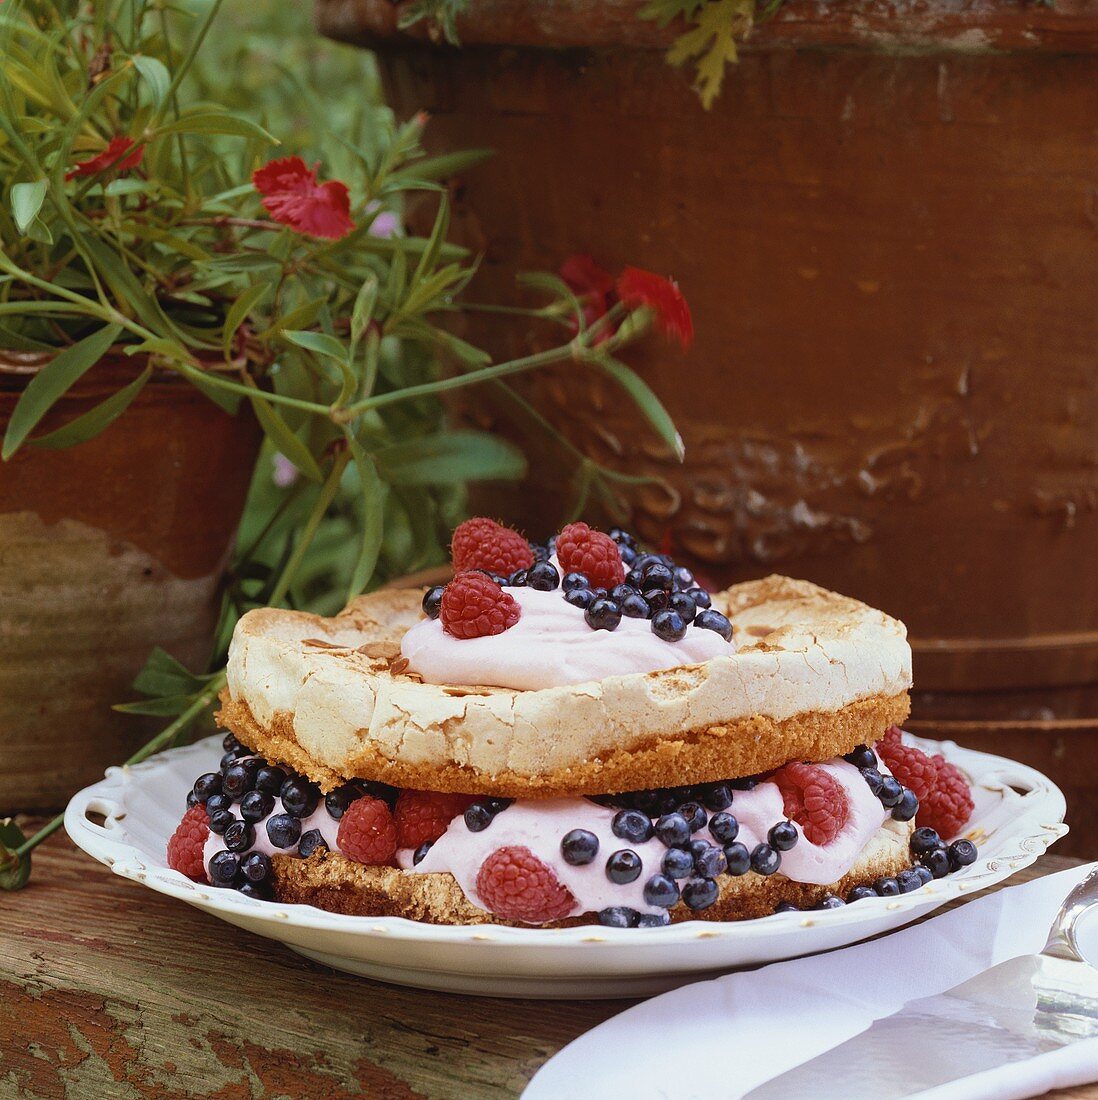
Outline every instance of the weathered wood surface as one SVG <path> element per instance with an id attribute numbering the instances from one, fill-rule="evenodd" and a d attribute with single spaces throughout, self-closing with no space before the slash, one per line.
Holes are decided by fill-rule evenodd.
<path id="1" fill-rule="evenodd" d="M 569 1041 L 625 1007 L 626 1002 L 520 1002 L 456 996 L 403 989 L 339 974 L 306 961 L 284 948 L 114 876 L 81 854 L 60 834 L 39 851 L 31 884 L 20 893 L 0 896 L 0 1098 L 154 1098 L 215 1097 L 219 1100 L 266 1097 L 485 1098 L 517 1096 L 538 1067 Z M 1047 856 L 1015 881 L 1063 869 L 1077 861 Z M 1058 1093 L 1062 1097 L 1098 1097 L 1096 1088 Z"/>

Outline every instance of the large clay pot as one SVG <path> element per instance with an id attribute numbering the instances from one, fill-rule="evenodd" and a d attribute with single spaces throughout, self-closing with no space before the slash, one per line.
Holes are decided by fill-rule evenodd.
<path id="1" fill-rule="evenodd" d="M 254 466 L 261 435 L 251 415 L 229 416 L 177 375 L 157 371 L 125 414 L 98 437 L 63 451 L 25 447 L 0 468 L 0 814 L 59 806 L 76 788 L 100 776 L 106 766 L 124 759 L 148 732 L 147 722 L 112 712 L 111 705 L 134 697 L 131 682 L 156 644 L 194 669 L 209 659 L 221 595 L 220 584 Z M 100 402 L 144 366 L 120 355 L 103 360 L 53 408 L 42 428 L 48 431 Z M 42 361 L 10 356 L 0 361 L 0 435 L 28 378 Z"/>
<path id="2" fill-rule="evenodd" d="M 686 464 L 677 467 L 628 416 L 614 387 L 571 370 L 536 380 L 527 393 L 591 455 L 664 480 L 638 496 L 634 523 L 651 539 L 666 537 L 719 584 L 781 570 L 857 595 L 906 619 L 916 651 L 916 715 L 926 730 L 992 748 L 1011 730 L 1011 750 L 1081 787 L 1071 761 L 1098 727 L 1098 392 L 1094 263 L 1098 7 L 1083 0 L 1061 0 L 1053 7 L 1009 0 L 784 4 L 777 18 L 758 29 L 709 113 L 662 53 L 675 32 L 635 19 L 640 0 L 474 0 L 459 27 L 462 49 L 439 43 L 423 25 L 397 30 L 405 5 L 382 0 L 317 0 L 319 25 L 331 35 L 377 48 L 390 99 L 400 114 L 427 109 L 432 148 L 493 147 L 496 160 L 452 185 L 459 231 L 486 258 L 477 291 L 484 300 L 506 300 L 516 270 L 554 268 L 572 251 L 590 251 L 611 269 L 630 262 L 676 275 L 693 307 L 699 339 L 687 360 L 654 342 L 634 360 L 667 404 L 687 443 Z M 489 502 L 540 534 L 559 517 L 558 467 L 549 451 L 521 492 Z M 526 347 L 486 321 L 468 334 L 503 357 Z"/>

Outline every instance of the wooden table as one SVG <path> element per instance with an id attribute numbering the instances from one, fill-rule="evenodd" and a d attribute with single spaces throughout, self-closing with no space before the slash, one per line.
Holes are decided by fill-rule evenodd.
<path id="1" fill-rule="evenodd" d="M 110 874 L 58 834 L 36 854 L 33 880 L 23 891 L 0 896 L 0 1097 L 155 1098 L 216 1097 L 220 1100 L 266 1097 L 311 1098 L 516 1097 L 539 1067 L 565 1044 L 625 1007 L 629 1001 L 518 1002 L 416 991 L 339 974 L 308 962 L 287 949 Z M 1013 882 L 1060 870 L 1079 861 L 1047 855 Z M 1098 1088 L 1061 1092 L 1061 1097 L 1098 1097 Z"/>

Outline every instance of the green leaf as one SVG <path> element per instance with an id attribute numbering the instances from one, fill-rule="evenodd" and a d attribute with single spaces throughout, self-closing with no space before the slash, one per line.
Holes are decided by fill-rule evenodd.
<path id="1" fill-rule="evenodd" d="M 163 696 L 121 704 L 114 704 L 111 709 L 117 712 L 127 714 L 160 717 L 176 716 L 184 712 L 194 701 L 194 694 L 182 694 L 184 695 Z"/>
<path id="2" fill-rule="evenodd" d="M 29 879 L 31 867 L 29 854 L 19 857 L 15 857 L 15 852 L 27 839 L 14 821 L 9 818 L 0 821 L 0 890 L 14 890 L 22 888 Z"/>
<path id="3" fill-rule="evenodd" d="M 683 460 L 685 452 L 683 442 L 669 414 L 652 390 L 634 371 L 608 356 L 601 355 L 590 360 L 619 384 L 628 394 L 661 438 L 671 449 L 679 461 Z"/>
<path id="4" fill-rule="evenodd" d="M 81 443 L 98 435 L 118 419 L 136 398 L 152 375 L 153 369 L 150 364 L 136 379 L 88 411 L 55 430 L 43 436 L 29 440 L 30 445 L 51 449 L 59 449 Z"/>
<path id="5" fill-rule="evenodd" d="M 133 688 L 142 694 L 159 697 L 198 693 L 213 677 L 211 674 L 200 675 L 190 672 L 183 664 L 157 645 L 151 652 L 144 666 L 133 682 Z"/>
<path id="6" fill-rule="evenodd" d="M 282 331 L 282 337 L 289 342 L 320 355 L 341 362 L 346 360 L 347 349 L 339 340 L 327 334 L 308 331 Z"/>
<path id="7" fill-rule="evenodd" d="M 422 254 L 416 268 L 412 281 L 413 286 L 422 282 L 431 272 L 437 261 L 449 227 L 450 215 L 449 203 L 444 195 L 440 201 L 434 225 L 426 248 Z"/>
<path id="8" fill-rule="evenodd" d="M 162 136 L 175 133 L 188 134 L 219 134 L 258 138 L 270 143 L 279 144 L 276 138 L 265 129 L 252 121 L 241 117 L 212 112 L 190 114 L 164 124 L 158 128 L 157 133 Z"/>
<path id="9" fill-rule="evenodd" d="M 48 189 L 48 180 L 40 179 L 33 182 L 16 183 L 10 189 L 10 206 L 19 233 L 25 233 L 37 216 L 40 210 Z"/>
<path id="10" fill-rule="evenodd" d="M 353 344 L 357 345 L 370 323 L 377 301 L 379 286 L 376 275 L 371 274 L 363 283 L 356 297 L 352 313 L 351 328 L 351 335 Z"/>
<path id="11" fill-rule="evenodd" d="M 451 431 L 391 445 L 376 452 L 374 456 L 381 476 L 393 485 L 419 485 L 457 483 L 473 480 L 518 480 L 526 473 L 526 462 L 521 452 L 513 445 L 497 437 L 473 431 Z"/>
<path id="12" fill-rule="evenodd" d="M 160 107 L 166 99 L 171 83 L 171 78 L 167 68 L 159 59 L 149 56 L 137 54 L 130 59 L 150 89 L 154 105 Z"/>
<path id="13" fill-rule="evenodd" d="M 403 166 L 390 174 L 389 180 L 400 180 L 402 186 L 406 187 L 417 181 L 429 181 L 443 179 L 459 173 L 483 162 L 494 155 L 494 150 L 487 148 L 476 148 L 458 152 L 420 159 Z"/>
<path id="14" fill-rule="evenodd" d="M 230 353 L 233 341 L 240 326 L 258 303 L 270 290 L 273 284 L 269 282 L 261 282 L 250 287 L 238 297 L 226 315 L 222 335 L 223 348 L 227 357 Z"/>
<path id="15" fill-rule="evenodd" d="M 256 396 L 250 398 L 253 408 L 262 427 L 274 446 L 305 476 L 318 483 L 324 481 L 324 475 L 307 447 L 293 431 L 271 403 L 263 399 L 261 392 L 257 392 Z"/>
<path id="16" fill-rule="evenodd" d="M 0 454 L 5 461 L 13 454 L 59 398 L 100 360 L 119 335 L 122 327 L 116 324 L 107 326 L 61 352 L 34 376 L 21 395 L 9 422 Z"/>
<path id="17" fill-rule="evenodd" d="M 348 432 L 348 439 L 361 486 L 363 510 L 362 531 L 362 543 L 352 576 L 349 593 L 350 598 L 362 592 L 372 577 L 376 568 L 384 532 L 384 512 L 386 492 L 373 459 L 367 454 L 355 437 Z"/>

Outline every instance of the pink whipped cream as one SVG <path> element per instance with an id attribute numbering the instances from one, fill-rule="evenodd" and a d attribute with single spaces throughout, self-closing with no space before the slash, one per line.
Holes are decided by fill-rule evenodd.
<path id="1" fill-rule="evenodd" d="M 331 852 L 341 852 L 337 842 L 339 822 L 330 816 L 322 798 L 313 813 L 307 817 L 301 819 L 301 836 L 313 829 L 318 829 Z M 279 854 L 294 856 L 298 854 L 297 844 L 285 849 L 278 848 L 271 843 L 265 827 L 269 817 L 253 825 L 255 840 L 248 852 L 260 852 L 268 856 Z M 208 834 L 203 851 L 204 866 L 208 868 L 210 859 L 217 853 L 226 849 L 223 837 L 212 832 Z M 276 795 L 271 817 L 286 812 L 281 799 Z M 237 820 L 242 820 L 239 803 L 235 803 L 228 809 Z"/>
<path id="2" fill-rule="evenodd" d="M 735 642 L 726 642 L 717 632 L 690 626 L 681 642 L 669 643 L 653 634 L 649 620 L 624 617 L 615 631 L 591 630 L 581 610 L 567 603 L 559 589 L 551 592 L 509 587 L 505 590 L 520 604 L 522 614 L 517 624 L 498 635 L 460 640 L 445 632 L 439 620 L 423 619 L 404 634 L 401 650 L 411 669 L 429 683 L 494 686 L 520 690 L 537 690 L 636 673 L 645 673 L 705 662 L 735 652 Z"/>
<path id="3" fill-rule="evenodd" d="M 525 846 L 552 869 L 577 900 L 571 916 L 612 906 L 627 906 L 645 914 L 662 911 L 646 903 L 643 892 L 646 881 L 660 870 L 666 846 L 655 837 L 638 845 L 615 836 L 610 826 L 617 811 L 580 798 L 517 801 L 500 813 L 482 833 L 471 832 L 458 816 L 420 862 L 413 866 L 410 849 L 397 853 L 401 867 L 417 872 L 450 872 L 472 903 L 488 909 L 476 891 L 476 877 L 483 862 L 491 853 L 504 846 Z M 781 855 L 780 873 L 797 882 L 826 885 L 838 881 L 851 869 L 863 849 L 882 827 L 890 815 L 870 789 L 856 767 L 838 759 L 821 766 L 836 778 L 849 801 L 850 811 L 844 830 L 825 846 L 811 843 L 797 824 L 798 844 Z M 785 818 L 782 796 L 776 784 L 764 781 L 750 791 L 735 791 L 730 811 L 740 823 L 737 840 L 750 850 L 766 841 L 769 828 Z M 561 858 L 560 843 L 566 833 L 574 829 L 587 829 L 599 839 L 599 852 L 592 864 L 572 866 Z M 620 849 L 632 849 L 643 859 L 642 873 L 632 884 L 616 885 L 605 876 L 606 858 Z M 707 826 L 694 836 L 716 843 Z"/>

